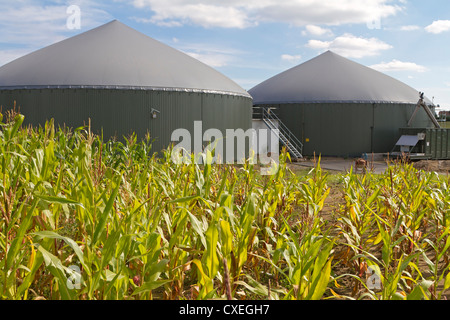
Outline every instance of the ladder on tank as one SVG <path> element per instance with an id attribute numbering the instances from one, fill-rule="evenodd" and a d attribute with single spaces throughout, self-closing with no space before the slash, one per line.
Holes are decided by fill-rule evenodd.
<path id="1" fill-rule="evenodd" d="M 263 106 L 261 115 L 263 121 L 267 126 L 271 130 L 276 134 L 279 140 L 286 148 L 286 149 L 294 160 L 303 159 L 302 153 L 303 145 L 298 139 L 284 124 L 276 115 L 272 110 L 274 108 L 264 108 Z M 278 126 L 274 123 L 277 122 Z"/>
<path id="2" fill-rule="evenodd" d="M 429 117 L 431 121 L 432 121 L 436 128 L 441 128 L 438 122 L 435 117 L 430 110 L 424 100 L 424 94 L 423 92 L 419 92 L 420 96 L 420 98 L 412 115 L 408 123 L 408 127 L 410 127 L 414 118 L 421 107 L 423 107 L 425 111 Z"/>

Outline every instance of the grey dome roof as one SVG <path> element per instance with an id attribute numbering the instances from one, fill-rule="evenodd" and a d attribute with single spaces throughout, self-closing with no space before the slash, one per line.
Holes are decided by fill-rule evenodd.
<path id="1" fill-rule="evenodd" d="M 343 102 L 360 103 L 399 103 L 416 104 L 419 99 L 419 92 L 407 85 L 393 78 L 375 70 L 347 59 L 330 51 L 328 51 L 306 62 L 277 75 L 252 88 L 249 92 L 253 98 L 254 104 L 312 103 Z M 431 103 L 427 98 L 426 102 Z"/>
<path id="2" fill-rule="evenodd" d="M 0 68 L 0 89 L 39 88 L 104 88 L 181 91 L 194 91 L 229 94 L 250 97 L 246 91 L 233 81 L 214 69 L 187 55 L 147 36 L 115 20 L 104 25 L 36 51 L 11 62 Z"/>

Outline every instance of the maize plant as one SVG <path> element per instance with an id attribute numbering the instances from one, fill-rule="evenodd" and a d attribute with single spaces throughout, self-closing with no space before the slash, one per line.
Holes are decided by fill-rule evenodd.
<path id="1" fill-rule="evenodd" d="M 278 169 L 271 175 L 261 175 L 257 164 L 250 159 L 239 165 L 210 164 L 215 151 L 208 150 L 184 163 L 173 163 L 171 149 L 153 154 L 151 136 L 139 139 L 134 135 L 105 141 L 103 137 L 92 133 L 89 126 L 74 129 L 56 128 L 52 119 L 42 127 L 23 126 L 25 116 L 12 111 L 0 116 L 0 298 L 11 300 L 45 300 L 244 299 L 313 300 L 320 299 L 443 299 L 450 287 L 449 258 L 450 237 L 448 177 L 416 170 L 408 163 L 392 164 L 384 174 L 350 172 L 332 175 L 321 168 L 319 159 L 314 168 L 301 174 L 294 170 L 285 151 L 280 154 Z M 341 194 L 329 220 L 324 214 L 331 188 Z M 379 278 L 379 287 L 370 286 L 368 276 Z M 194 161 L 197 156 L 203 157 L 202 165 Z"/>

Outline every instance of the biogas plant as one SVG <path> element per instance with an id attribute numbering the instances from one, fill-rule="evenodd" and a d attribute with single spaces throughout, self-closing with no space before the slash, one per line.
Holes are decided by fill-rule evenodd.
<path id="1" fill-rule="evenodd" d="M 256 145 L 249 142 L 259 154 L 284 145 L 294 160 L 313 155 L 355 157 L 370 153 L 399 154 L 405 152 L 416 158 L 450 159 L 450 138 L 446 129 L 440 129 L 434 115 L 434 104 L 417 90 L 389 76 L 328 51 L 306 62 L 272 77 L 247 91 L 218 71 L 187 55 L 115 20 L 104 25 L 34 52 L 0 67 L 0 105 L 10 108 L 16 103 L 26 118 L 25 124 L 44 125 L 47 120 L 54 119 L 56 125 L 76 128 L 91 122 L 91 131 L 103 134 L 103 138 L 127 136 L 133 132 L 142 139 L 148 132 L 154 141 L 152 150 L 158 152 L 172 144 L 172 132 L 183 128 L 194 135 L 194 124 L 201 121 L 204 132 L 210 129 L 218 130 L 225 135 L 226 130 L 253 130 L 256 136 L 261 128 L 273 131 L 277 138 L 275 142 Z M 266 141 L 255 136 L 252 141 Z"/>
<path id="2" fill-rule="evenodd" d="M 244 89 L 218 71 L 183 53 L 159 42 L 115 20 L 97 28 L 39 50 L 16 60 L 0 68 L 0 105 L 11 106 L 16 102 L 29 124 L 41 125 L 53 117 L 56 124 L 76 128 L 85 124 L 91 119 L 92 131 L 98 133 L 102 131 L 105 138 L 114 136 L 121 138 L 134 132 L 142 139 L 148 131 L 154 140 L 152 148 L 157 152 L 171 144 L 171 135 L 174 130 L 184 128 L 194 133 L 194 121 L 202 121 L 203 130 L 213 128 L 221 130 L 242 128 L 246 130 L 252 127 L 252 98 Z"/>
<path id="3" fill-rule="evenodd" d="M 418 91 L 403 83 L 382 73 L 342 57 L 329 50 L 317 57 L 268 79 L 250 90 L 255 108 L 260 109 L 259 113 L 264 122 L 270 122 L 272 117 L 281 122 L 289 136 L 289 131 L 295 137 L 303 155 L 321 154 L 325 156 L 337 156 L 352 157 L 367 153 L 385 153 L 391 151 L 399 139 L 402 127 L 426 128 L 439 126 L 433 115 L 434 105 L 425 97 L 421 96 Z"/>

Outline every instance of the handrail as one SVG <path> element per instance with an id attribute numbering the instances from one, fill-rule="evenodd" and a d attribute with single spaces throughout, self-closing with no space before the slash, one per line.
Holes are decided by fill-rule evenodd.
<path id="1" fill-rule="evenodd" d="M 290 139 L 291 137 L 294 142 L 294 144 L 296 144 L 300 147 L 304 146 L 303 145 L 298 139 L 286 126 L 274 113 L 270 113 L 265 109 L 264 108 L 263 113 L 264 117 L 267 113 L 268 118 L 272 121 L 271 117 L 272 118 L 277 121 L 278 121 L 279 126 L 281 126 L 283 133 L 287 133 Z"/>
<path id="2" fill-rule="evenodd" d="M 286 140 L 287 143 L 292 145 L 296 152 L 301 156 L 303 147 L 303 145 L 298 139 L 284 124 L 274 113 L 270 112 L 268 108 L 262 108 L 263 110 L 262 112 L 263 120 L 267 120 L 272 126 L 272 130 L 273 129 L 277 127 L 273 124 L 272 120 L 274 120 L 278 122 L 279 130 L 281 134 Z M 286 147 L 290 148 L 289 147 L 288 144 Z"/>

